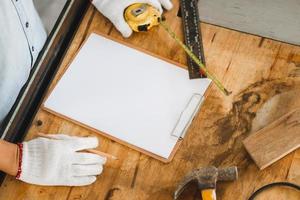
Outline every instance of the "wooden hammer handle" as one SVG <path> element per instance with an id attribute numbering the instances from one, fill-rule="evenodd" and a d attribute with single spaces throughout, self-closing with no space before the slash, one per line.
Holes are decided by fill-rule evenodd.
<path id="1" fill-rule="evenodd" d="M 205 200 L 216 200 L 216 193 L 215 189 L 203 189 L 205 190 L 201 190 L 202 199 Z"/>

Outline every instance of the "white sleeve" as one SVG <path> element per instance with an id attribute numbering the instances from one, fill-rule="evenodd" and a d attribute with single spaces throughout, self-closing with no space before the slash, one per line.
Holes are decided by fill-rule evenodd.
<path id="1" fill-rule="evenodd" d="M 25 6 L 19 3 L 28 3 L 28 1 L 19 1 L 15 2 L 16 6 L 10 1 L 0 1 L 0 27 L 2 27 L 0 34 L 0 123 L 4 118 L 12 107 L 18 96 L 20 91 L 28 79 L 32 65 L 34 62 L 46 39 L 46 35 L 41 24 L 37 22 L 39 21 L 37 14 L 33 12 L 29 8 L 32 3 Z M 35 50 L 31 53 L 32 48 Z M 27 15 L 23 14 L 27 12 Z"/>

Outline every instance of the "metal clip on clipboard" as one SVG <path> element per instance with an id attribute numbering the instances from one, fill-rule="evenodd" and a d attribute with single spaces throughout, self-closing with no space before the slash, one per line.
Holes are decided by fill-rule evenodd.
<path id="1" fill-rule="evenodd" d="M 185 108 L 182 112 L 171 134 L 172 137 L 175 137 L 179 139 L 183 139 L 190 125 L 198 111 L 204 99 L 204 98 L 202 95 L 198 94 L 194 94 L 189 101 Z"/>

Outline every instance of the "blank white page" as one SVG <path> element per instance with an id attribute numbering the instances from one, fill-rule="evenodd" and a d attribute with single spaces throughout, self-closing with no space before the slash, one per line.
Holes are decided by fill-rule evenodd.
<path id="1" fill-rule="evenodd" d="M 190 100 L 195 93 L 203 95 L 210 82 L 210 79 L 203 79 L 189 80 L 187 70 L 181 68 L 165 61 L 126 46 L 96 34 L 91 34 L 45 103 L 45 107 L 56 112 L 114 137 L 125 142 L 143 149 L 167 159 L 170 155 L 178 139 L 171 135 L 173 130 Z"/>

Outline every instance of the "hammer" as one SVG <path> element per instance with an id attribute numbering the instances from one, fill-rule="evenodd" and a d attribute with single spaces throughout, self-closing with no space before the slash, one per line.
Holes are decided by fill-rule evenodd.
<path id="1" fill-rule="evenodd" d="M 202 199 L 205 200 L 216 200 L 216 185 L 217 181 L 232 181 L 237 180 L 238 176 L 238 174 L 237 167 L 230 167 L 222 169 L 217 169 L 216 167 L 210 166 L 212 167 L 201 168 L 193 171 L 185 177 L 183 181 L 179 184 L 178 188 L 175 192 L 174 196 L 174 200 L 177 200 L 183 192 L 188 186 L 190 184 L 195 182 L 196 183 L 198 188 L 201 192 Z"/>

